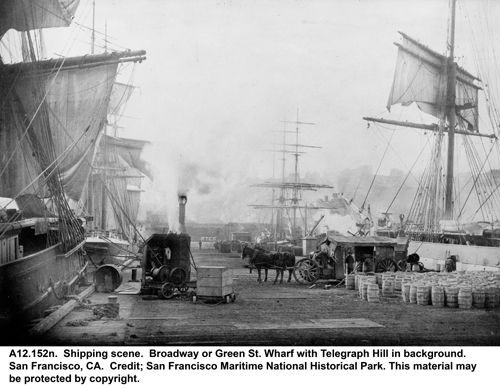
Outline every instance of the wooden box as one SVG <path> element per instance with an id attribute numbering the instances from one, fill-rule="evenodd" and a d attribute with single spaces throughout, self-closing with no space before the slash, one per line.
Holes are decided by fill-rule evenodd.
<path id="1" fill-rule="evenodd" d="M 197 283 L 196 294 L 201 297 L 205 296 L 210 297 L 223 297 L 232 293 L 233 293 L 233 277 L 232 270 L 226 267 L 214 266 L 197 267 Z"/>

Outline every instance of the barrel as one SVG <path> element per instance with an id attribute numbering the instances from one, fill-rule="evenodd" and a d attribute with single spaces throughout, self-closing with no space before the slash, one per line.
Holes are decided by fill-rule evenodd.
<path id="1" fill-rule="evenodd" d="M 410 287 L 410 295 L 409 293 L 410 303 L 413 304 L 417 304 L 417 290 L 418 286 L 416 283 L 412 283 Z"/>
<path id="2" fill-rule="evenodd" d="M 392 296 L 394 291 L 394 282 L 393 280 L 389 278 L 388 280 L 387 278 L 383 280 L 382 289 L 382 295 L 385 296 Z"/>
<path id="3" fill-rule="evenodd" d="M 360 278 L 358 286 L 358 291 L 359 297 L 366 300 L 366 289 L 364 285 L 365 283 L 368 284 L 366 276 Z"/>
<path id="4" fill-rule="evenodd" d="M 491 287 L 486 287 L 485 290 L 485 307 L 488 308 L 494 308 L 496 304 L 496 292 L 495 288 Z"/>
<path id="5" fill-rule="evenodd" d="M 394 291 L 401 291 L 402 289 L 402 281 L 404 277 L 404 274 L 396 274 L 395 278 L 394 279 Z"/>
<path id="6" fill-rule="evenodd" d="M 435 307 L 444 307 L 444 291 L 443 287 L 434 285 L 431 289 L 431 298 L 432 306 Z"/>
<path id="7" fill-rule="evenodd" d="M 93 279 L 97 292 L 113 292 L 121 285 L 123 278 L 121 270 L 117 267 L 111 264 L 107 264 L 101 266 L 95 271 Z"/>
<path id="8" fill-rule="evenodd" d="M 363 273 L 359 274 L 359 273 L 355 275 L 355 290 L 359 290 L 359 281 L 365 277 L 365 274 Z"/>
<path id="9" fill-rule="evenodd" d="M 472 303 L 474 307 L 479 308 L 484 308 L 485 306 L 485 289 L 482 287 L 474 287 L 472 290 Z"/>
<path id="10" fill-rule="evenodd" d="M 367 300 L 367 295 L 368 287 L 370 284 L 369 282 L 365 281 L 364 281 L 362 285 L 362 299 Z"/>
<path id="11" fill-rule="evenodd" d="M 358 287 L 357 292 L 358 290 L 358 295 L 361 299 L 362 297 L 362 293 L 364 280 L 363 278 L 359 278 L 358 281 Z"/>
<path id="12" fill-rule="evenodd" d="M 404 302 L 409 303 L 410 303 L 410 293 L 411 283 L 407 282 L 403 282 L 405 283 L 402 283 L 402 297 Z"/>
<path id="13" fill-rule="evenodd" d="M 445 294 L 445 303 L 447 307 L 456 308 L 458 307 L 458 295 L 459 289 L 456 287 L 450 286 L 448 286 L 444 288 Z"/>
<path id="14" fill-rule="evenodd" d="M 430 287 L 426 285 L 419 285 L 417 288 L 417 304 L 422 305 L 428 305 L 429 303 L 429 299 Z"/>
<path id="15" fill-rule="evenodd" d="M 375 284 L 368 284 L 367 291 L 367 298 L 368 302 L 372 303 L 376 303 L 380 302 L 379 293 L 379 289 L 378 285 L 374 283 Z"/>
<path id="16" fill-rule="evenodd" d="M 346 283 L 346 289 L 350 290 L 354 290 L 355 288 L 355 275 L 353 274 L 349 274 L 346 276 L 346 280 L 345 285 Z"/>
<path id="17" fill-rule="evenodd" d="M 462 287 L 459 289 L 458 296 L 458 307 L 462 309 L 470 309 L 472 306 L 472 289 L 469 287 Z"/>

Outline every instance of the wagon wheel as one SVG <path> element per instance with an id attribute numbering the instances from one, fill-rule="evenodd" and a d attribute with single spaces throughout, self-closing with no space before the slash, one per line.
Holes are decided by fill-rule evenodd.
<path id="1" fill-rule="evenodd" d="M 169 282 L 163 284 L 161 289 L 161 293 L 163 297 L 163 298 L 168 299 L 172 298 L 174 294 L 175 288 L 173 284 Z"/>
<path id="2" fill-rule="evenodd" d="M 406 271 L 407 265 L 407 261 L 403 259 L 397 262 L 398 270 L 401 271 Z"/>
<path id="3" fill-rule="evenodd" d="M 296 264 L 293 271 L 293 275 L 297 282 L 305 284 L 308 283 L 313 283 L 318 280 L 319 276 L 319 268 L 317 264 L 314 260 L 308 258 L 304 258 L 306 259 L 299 260 Z"/>
<path id="4" fill-rule="evenodd" d="M 180 287 L 184 285 L 186 281 L 186 273 L 183 268 L 176 267 L 171 270 L 170 275 L 170 282 L 176 287 Z"/>
<path id="5" fill-rule="evenodd" d="M 378 262 L 378 263 L 376 267 L 376 271 L 377 273 L 386 272 L 396 272 L 398 269 L 398 265 L 393 259 L 385 258 Z"/>

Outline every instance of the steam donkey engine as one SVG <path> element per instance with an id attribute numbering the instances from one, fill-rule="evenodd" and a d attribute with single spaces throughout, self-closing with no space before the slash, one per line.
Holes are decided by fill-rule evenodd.
<path id="1" fill-rule="evenodd" d="M 141 294 L 157 295 L 163 298 L 171 298 L 174 294 L 177 288 L 182 294 L 187 291 L 191 273 L 190 254 L 190 249 L 191 237 L 186 233 L 185 222 L 185 207 L 187 200 L 186 195 L 179 195 L 179 215 L 180 233 L 170 232 L 166 234 L 154 234 L 146 240 L 143 250 L 141 287 Z"/>

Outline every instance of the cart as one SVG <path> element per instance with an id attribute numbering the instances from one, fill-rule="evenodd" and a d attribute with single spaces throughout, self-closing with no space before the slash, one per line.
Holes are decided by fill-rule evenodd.
<path id="1" fill-rule="evenodd" d="M 382 236 L 359 237 L 355 236 L 328 236 L 319 243 L 319 249 L 307 257 L 300 260 L 295 264 L 293 271 L 294 278 L 300 283 L 305 284 L 315 283 L 319 280 L 342 280 L 349 272 L 393 272 L 405 269 L 399 266 L 397 258 L 406 256 L 406 246 L 405 241 Z"/>

